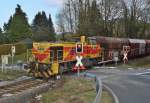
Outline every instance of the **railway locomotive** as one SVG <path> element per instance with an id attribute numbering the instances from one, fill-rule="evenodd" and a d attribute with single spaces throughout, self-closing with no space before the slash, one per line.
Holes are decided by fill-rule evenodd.
<path id="1" fill-rule="evenodd" d="M 54 43 L 45 42 L 41 43 L 33 43 L 32 54 L 32 56 L 29 61 L 30 61 L 27 67 L 26 67 L 29 73 L 30 74 L 36 77 L 41 77 L 48 78 L 52 76 L 55 76 L 62 73 L 67 71 L 72 70 L 76 63 L 76 56 L 79 55 L 83 56 L 83 62 L 84 66 L 87 66 L 94 65 L 98 59 L 100 59 L 101 55 L 101 49 L 100 45 L 94 44 L 91 42 L 85 42 L 85 36 L 81 36 L 81 38 L 80 42 L 76 43 L 77 42 L 72 42 Z M 77 45 L 80 45 L 79 49 L 79 53 L 77 53 Z"/>
<path id="2" fill-rule="evenodd" d="M 64 72 L 72 70 L 76 63 L 76 56 L 80 54 L 83 58 L 82 63 L 83 61 L 84 66 L 89 67 L 87 66 L 92 66 L 96 64 L 98 64 L 98 62 L 109 61 L 115 61 L 117 56 L 117 61 L 122 61 L 124 56 L 125 51 L 128 55 L 127 56 L 129 59 L 141 56 L 149 55 L 150 53 L 150 40 L 132 39 L 124 38 L 120 38 L 106 37 L 98 36 L 88 37 L 85 41 L 85 36 L 81 36 L 81 40 L 77 42 L 73 42 L 53 43 L 46 42 L 40 43 L 33 43 L 32 53 L 32 57 L 26 68 L 30 74 L 36 77 L 44 77 L 48 78 L 52 76 L 55 76 Z M 77 44 L 79 44 L 81 48 L 80 48 L 82 52 L 78 53 L 77 52 Z"/>

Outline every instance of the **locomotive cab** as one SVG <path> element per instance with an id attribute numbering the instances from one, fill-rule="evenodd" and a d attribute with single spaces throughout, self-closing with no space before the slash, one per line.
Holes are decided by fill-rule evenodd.
<path id="1" fill-rule="evenodd" d="M 58 46 L 54 47 L 50 47 L 50 62 L 53 63 L 57 61 L 61 62 L 63 59 L 63 46 Z"/>

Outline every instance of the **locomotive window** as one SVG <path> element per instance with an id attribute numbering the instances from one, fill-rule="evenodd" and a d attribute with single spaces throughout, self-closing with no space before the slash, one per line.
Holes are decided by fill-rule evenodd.
<path id="1" fill-rule="evenodd" d="M 54 51 L 52 50 L 50 50 L 50 62 L 53 62 L 54 58 Z"/>
<path id="2" fill-rule="evenodd" d="M 58 61 L 62 61 L 63 59 L 63 51 L 62 50 L 58 50 L 57 53 L 57 57 Z"/>

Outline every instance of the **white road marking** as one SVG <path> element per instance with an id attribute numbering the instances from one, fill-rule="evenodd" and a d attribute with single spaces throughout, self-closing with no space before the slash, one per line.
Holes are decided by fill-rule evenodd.
<path id="1" fill-rule="evenodd" d="M 128 68 L 128 70 L 133 70 L 135 68 Z"/>
<path id="2" fill-rule="evenodd" d="M 136 73 L 136 75 L 142 75 L 150 73 L 150 72 L 145 72 L 141 73 Z"/>
<path id="3" fill-rule="evenodd" d="M 105 69 L 103 68 L 110 69 L 114 69 L 118 67 L 104 67 L 106 66 L 102 67 L 96 66 L 93 68 L 98 69 Z"/>

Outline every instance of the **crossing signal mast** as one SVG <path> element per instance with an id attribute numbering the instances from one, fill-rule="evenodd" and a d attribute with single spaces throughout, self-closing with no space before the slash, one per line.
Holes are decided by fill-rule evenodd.
<path id="1" fill-rule="evenodd" d="M 80 43 L 76 43 L 76 55 L 77 53 L 76 58 L 77 62 L 74 68 L 74 70 L 77 70 L 78 72 L 78 77 L 79 75 L 80 69 L 85 69 L 85 68 L 82 62 L 83 57 L 81 55 L 83 52 L 83 43 L 82 42 Z"/>

